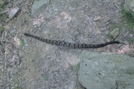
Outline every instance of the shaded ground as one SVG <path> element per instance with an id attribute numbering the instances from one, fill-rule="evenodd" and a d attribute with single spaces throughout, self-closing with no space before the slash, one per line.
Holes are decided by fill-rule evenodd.
<path id="1" fill-rule="evenodd" d="M 95 0 L 61 0 L 51 1 L 50 5 L 45 9 L 35 18 L 31 18 L 30 14 L 31 8 L 33 1 L 29 0 L 24 0 L 26 1 L 21 0 L 17 1 L 18 0 L 10 1 L 12 4 L 11 8 L 16 6 L 21 7 L 21 10 L 17 16 L 10 21 L 4 24 L 4 30 L 1 35 L 1 43 L 0 47 L 1 49 L 0 58 L 1 56 L 0 63 L 0 88 L 3 89 L 83 89 L 79 85 L 77 78 L 77 67 L 80 61 L 79 55 L 83 49 L 70 49 L 59 47 L 53 46 L 39 41 L 34 39 L 25 37 L 22 33 L 27 32 L 45 38 L 53 39 L 58 40 L 64 40 L 69 42 L 80 43 L 101 43 L 109 40 L 107 34 L 111 32 L 115 25 L 119 25 L 120 33 L 116 39 L 126 43 L 130 43 L 130 45 L 115 45 L 109 46 L 99 49 L 84 49 L 90 51 L 95 51 L 102 52 L 100 51 L 113 52 L 124 53 L 125 50 L 128 50 L 134 46 L 133 43 L 132 38 L 134 38 L 133 31 L 121 26 L 121 14 L 119 13 L 122 7 L 124 0 L 116 0 L 112 1 L 108 0 L 107 1 Z M 17 43 L 21 41 L 23 42 L 21 44 Z M 3 41 L 7 41 L 4 44 Z"/>

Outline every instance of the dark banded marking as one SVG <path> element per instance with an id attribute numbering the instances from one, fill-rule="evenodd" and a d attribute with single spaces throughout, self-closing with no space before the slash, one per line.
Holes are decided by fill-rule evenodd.
<path id="1" fill-rule="evenodd" d="M 26 36 L 32 37 L 43 42 L 47 42 L 46 43 L 58 46 L 61 46 L 71 48 L 75 48 L 73 49 L 78 48 L 98 48 L 106 46 L 110 44 L 120 44 L 120 42 L 118 41 L 112 41 L 104 43 L 98 44 L 76 44 L 62 41 L 56 40 L 52 40 L 46 39 L 32 35 L 28 33 L 24 33 L 25 37 Z"/>

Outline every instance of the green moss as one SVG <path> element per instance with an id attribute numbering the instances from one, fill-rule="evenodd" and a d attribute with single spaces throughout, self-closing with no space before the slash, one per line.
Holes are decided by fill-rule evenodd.
<path id="1" fill-rule="evenodd" d="M 75 72 L 78 72 L 80 67 L 80 63 L 76 64 L 78 65 L 72 66 L 72 67 Z"/>
<path id="2" fill-rule="evenodd" d="M 0 8 L 0 15 L 2 15 L 2 8 Z"/>
<path id="3" fill-rule="evenodd" d="M 121 11 L 121 12 L 123 19 L 123 20 L 127 22 L 126 25 L 125 24 L 123 25 L 129 27 L 130 28 L 134 28 L 134 17 L 130 12 L 126 12 L 123 8 Z"/>
<path id="4" fill-rule="evenodd" d="M 0 31 L 3 31 L 4 29 L 4 27 L 2 25 L 0 28 Z"/>
<path id="5" fill-rule="evenodd" d="M 1 17 L 1 21 L 4 22 L 5 22 L 8 17 L 6 14 L 3 14 Z"/>
<path id="6" fill-rule="evenodd" d="M 19 86 L 19 82 L 17 81 L 16 81 L 14 83 L 14 89 L 19 89 L 18 84 Z"/>
<path id="7" fill-rule="evenodd" d="M 112 25 L 110 28 L 110 30 L 112 30 L 116 28 L 120 28 L 120 26 L 119 26 L 115 24 L 116 25 Z"/>
<path id="8" fill-rule="evenodd" d="M 23 39 L 20 39 L 20 45 L 23 45 L 24 43 Z"/>
<path id="9" fill-rule="evenodd" d="M 1 36 L 4 30 L 4 27 L 2 25 L 0 28 L 0 36 Z"/>
<path id="10" fill-rule="evenodd" d="M 110 35 L 112 34 L 108 34 L 106 35 L 108 39 L 112 40 L 114 38 Z"/>
<path id="11" fill-rule="evenodd" d="M 13 81 L 12 79 L 14 89 L 23 89 L 21 86 L 20 82 L 22 81 L 21 75 L 18 74 L 17 76 L 13 77 Z"/>
<path id="12" fill-rule="evenodd" d="M 3 5 L 5 3 L 1 0 L 0 1 L 0 9 Z"/>
<path id="13" fill-rule="evenodd" d="M 45 81 L 49 79 L 45 76 L 42 76 L 43 80 L 45 80 Z"/>

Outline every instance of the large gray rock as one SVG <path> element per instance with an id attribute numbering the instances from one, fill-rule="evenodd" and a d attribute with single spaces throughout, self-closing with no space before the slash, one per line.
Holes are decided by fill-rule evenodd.
<path id="1" fill-rule="evenodd" d="M 80 64 L 80 68 L 78 72 L 79 76 L 79 82 L 88 89 L 134 89 L 134 58 L 128 56 L 115 53 L 99 53 L 93 52 L 83 51 L 81 55 L 80 56 L 82 60 Z"/>
<path id="2" fill-rule="evenodd" d="M 32 6 L 31 13 L 32 18 L 34 16 L 39 12 L 40 12 L 44 9 L 50 4 L 50 0 L 38 0 L 40 1 L 35 1 Z"/>

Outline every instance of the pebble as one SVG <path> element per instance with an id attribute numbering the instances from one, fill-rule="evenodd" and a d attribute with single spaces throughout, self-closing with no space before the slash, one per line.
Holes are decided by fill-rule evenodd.
<path id="1" fill-rule="evenodd" d="M 20 8 L 16 7 L 14 8 L 12 8 L 9 12 L 9 18 L 11 19 L 19 12 Z"/>
<path id="2" fill-rule="evenodd" d="M 110 33 L 114 39 L 115 38 L 120 34 L 120 32 L 119 28 L 117 28 L 113 29 Z"/>
<path id="3" fill-rule="evenodd" d="M 74 43 L 74 42 L 71 38 L 67 38 L 66 40 L 65 38 L 65 41 L 70 43 Z"/>
<path id="4" fill-rule="evenodd" d="M 76 31 L 72 34 L 75 36 L 79 35 L 79 33 L 80 32 Z"/>
<path id="5" fill-rule="evenodd" d="M 39 1 L 35 1 L 32 6 L 31 13 L 32 18 L 33 17 L 39 12 L 44 9 L 46 8 L 44 7 L 47 7 L 50 2 L 50 0 L 41 0 Z"/>
<path id="6" fill-rule="evenodd" d="M 11 30 L 10 33 L 12 34 L 16 32 L 16 30 Z"/>
<path id="7" fill-rule="evenodd" d="M 75 11 L 76 8 L 70 6 L 69 9 L 71 11 Z"/>

